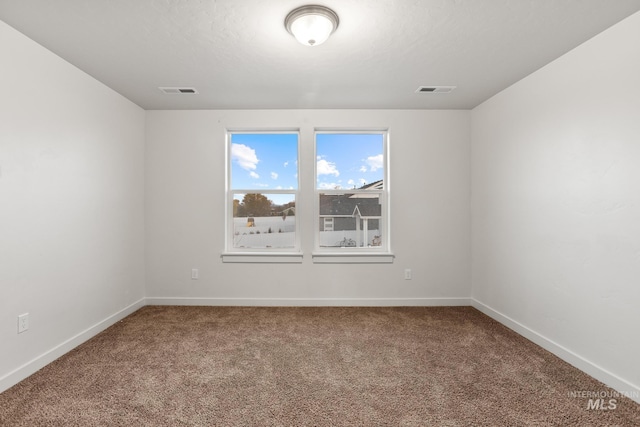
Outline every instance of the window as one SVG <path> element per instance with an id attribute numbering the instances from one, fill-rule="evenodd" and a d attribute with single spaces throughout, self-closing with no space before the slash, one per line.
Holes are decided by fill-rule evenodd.
<path id="1" fill-rule="evenodd" d="M 387 136 L 386 132 L 316 132 L 316 198 L 317 226 L 316 251 L 349 253 L 353 252 L 358 254 L 388 251 L 388 216 L 387 212 L 388 186 L 386 159 Z"/>
<path id="2" fill-rule="evenodd" d="M 300 136 L 299 131 L 231 131 L 227 132 L 226 241 L 222 262 L 299 263 L 303 260 L 302 243 L 300 234 L 315 236 L 312 257 L 313 263 L 393 263 L 389 242 L 388 187 L 388 135 L 386 131 L 335 132 L 322 130 L 307 134 L 306 142 L 312 145 L 315 136 L 315 151 L 307 151 L 310 166 L 315 155 L 315 170 L 299 170 Z M 301 184 L 310 191 L 301 200 L 308 200 L 309 204 L 297 211 Z"/>
<path id="3" fill-rule="evenodd" d="M 296 203 L 298 192 L 298 143 L 299 137 L 297 132 L 276 132 L 270 133 L 228 132 L 228 166 L 227 207 L 228 211 L 227 242 L 227 252 L 296 251 L 300 248 L 297 230 Z"/>

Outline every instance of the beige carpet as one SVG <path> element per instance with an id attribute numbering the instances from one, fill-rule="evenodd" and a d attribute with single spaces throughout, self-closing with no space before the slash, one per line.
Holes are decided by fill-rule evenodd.
<path id="1" fill-rule="evenodd" d="M 248 307 L 145 307 L 0 395 L 0 426 L 449 426 L 640 426 L 640 405 L 624 397 L 616 397 L 615 408 L 609 409 L 609 396 L 605 397 L 606 409 L 593 409 L 585 393 L 614 393 L 609 388 L 470 307 L 398 308 L 270 308 Z"/>

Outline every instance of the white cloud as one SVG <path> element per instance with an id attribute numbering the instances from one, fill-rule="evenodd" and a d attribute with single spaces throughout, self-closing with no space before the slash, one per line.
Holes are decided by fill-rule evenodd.
<path id="1" fill-rule="evenodd" d="M 329 162 L 323 159 L 321 159 L 317 161 L 317 171 L 318 175 L 330 175 L 339 176 L 340 174 L 336 167 L 335 163 Z"/>
<path id="2" fill-rule="evenodd" d="M 272 179 L 277 180 L 278 178 L 278 173 L 274 172 L 270 172 L 272 173 L 270 175 Z"/>
<path id="3" fill-rule="evenodd" d="M 283 166 L 286 167 L 288 166 L 289 162 L 287 161 L 285 162 L 284 162 Z"/>
<path id="4" fill-rule="evenodd" d="M 363 165 L 359 170 L 359 172 L 367 172 L 367 170 L 366 166 Z"/>
<path id="5" fill-rule="evenodd" d="M 366 163 L 369 165 L 371 172 L 375 172 L 376 170 L 384 168 L 383 167 L 383 154 L 379 154 L 375 156 L 371 156 L 366 159 Z"/>
<path id="6" fill-rule="evenodd" d="M 341 185 L 337 183 L 319 183 L 318 185 L 318 189 L 324 190 L 331 189 L 331 190 L 336 189 L 341 189 Z"/>
<path id="7" fill-rule="evenodd" d="M 366 183 L 366 181 L 365 180 L 361 178 L 360 180 L 359 178 L 359 184 L 360 186 L 364 186 Z"/>
<path id="8" fill-rule="evenodd" d="M 351 186 L 355 185 L 355 181 L 353 179 L 349 179 L 347 182 L 348 185 Z"/>
<path id="9" fill-rule="evenodd" d="M 257 179 L 261 177 L 256 173 L 257 172 L 252 171 L 249 174 L 252 178 Z"/>
<path id="10" fill-rule="evenodd" d="M 241 168 L 250 171 L 254 171 L 257 167 L 257 163 L 260 161 L 257 157 L 255 150 L 243 144 L 239 144 L 231 143 L 231 154 L 232 160 L 235 160 Z"/>

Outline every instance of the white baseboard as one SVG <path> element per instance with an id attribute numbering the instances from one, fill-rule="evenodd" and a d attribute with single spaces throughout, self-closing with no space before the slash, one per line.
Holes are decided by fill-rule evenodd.
<path id="1" fill-rule="evenodd" d="M 36 372 L 42 368 L 109 327 L 132 313 L 145 306 L 145 299 L 143 298 L 74 336 L 65 341 L 41 355 L 24 364 L 0 378 L 0 392 L 4 391 Z"/>
<path id="2" fill-rule="evenodd" d="M 192 298 L 186 297 L 182 298 L 164 297 L 146 297 L 146 305 L 174 305 L 197 306 L 379 306 L 468 306 L 472 303 L 470 298 Z"/>
<path id="3" fill-rule="evenodd" d="M 640 403 L 640 387 L 630 383 L 584 358 L 559 344 L 545 337 L 524 325 L 471 297 L 471 305 L 478 310 L 521 335 L 575 367 L 600 381 L 613 389 L 639 403 Z"/>

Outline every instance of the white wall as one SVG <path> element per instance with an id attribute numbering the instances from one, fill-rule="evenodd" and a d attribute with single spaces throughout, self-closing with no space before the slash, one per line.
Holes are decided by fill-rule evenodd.
<path id="1" fill-rule="evenodd" d="M 473 295 L 479 307 L 509 323 L 597 377 L 621 389 L 639 391 L 640 317 L 640 49 L 640 13 L 637 13 L 472 110 L 472 165 Z"/>
<path id="2" fill-rule="evenodd" d="M 0 81 L 4 82 L 0 101 L 0 391 L 6 388 L 65 351 L 100 328 L 144 297 L 144 111 L 130 102 L 0 21 Z M 30 329 L 24 333 L 17 335 L 17 316 L 26 312 L 30 313 Z"/>
<path id="3" fill-rule="evenodd" d="M 327 110 L 263 110 L 256 111 L 147 111 L 146 225 L 147 297 L 154 303 L 255 304 L 468 304 L 470 292 L 469 111 Z M 314 127 L 388 127 L 390 131 L 391 247 L 396 256 L 394 264 L 372 265 L 328 265 L 312 264 L 310 255 L 313 247 Z M 222 263 L 220 256 L 224 249 L 225 151 L 225 128 L 299 128 L 301 132 L 301 188 L 303 192 L 298 204 L 297 220 L 301 221 L 302 244 L 305 256 L 302 264 L 236 264 Z M 200 268 L 200 280 L 190 280 L 191 268 Z M 413 269 L 413 280 L 404 280 L 404 268 Z"/>

